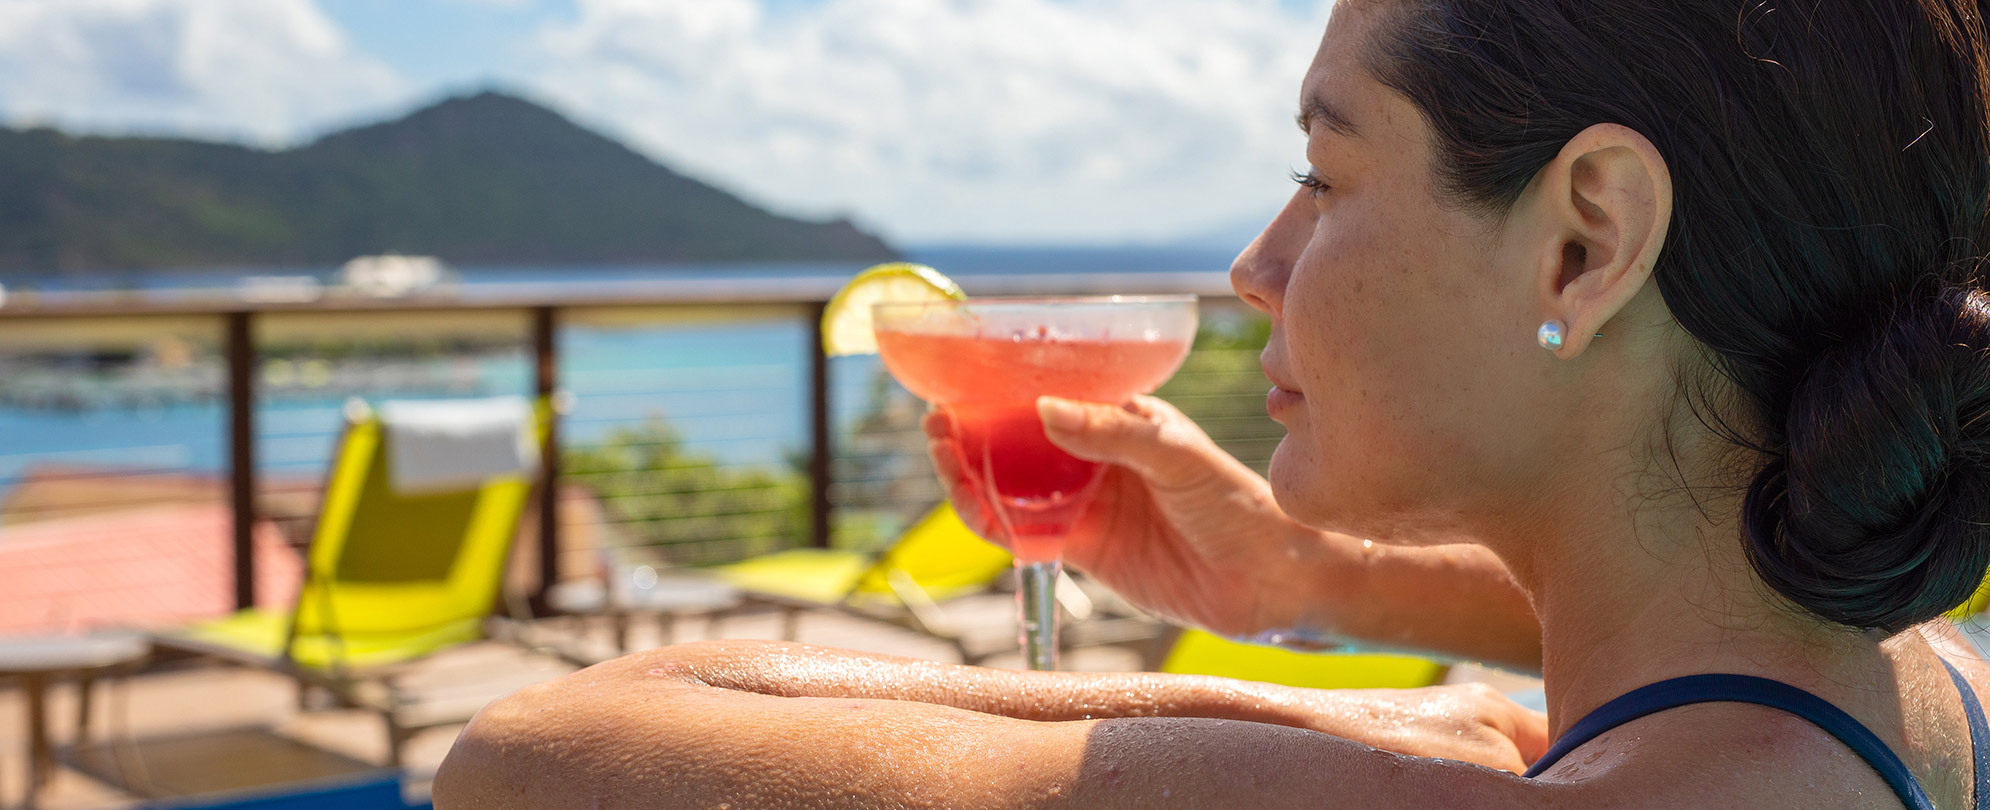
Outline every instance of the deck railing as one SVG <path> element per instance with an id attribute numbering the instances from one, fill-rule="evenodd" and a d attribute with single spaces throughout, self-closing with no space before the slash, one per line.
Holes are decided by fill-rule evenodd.
<path id="1" fill-rule="evenodd" d="M 677 562 L 711 561 L 737 546 L 700 545 L 696 532 L 669 528 L 669 521 L 733 527 L 709 515 L 643 513 L 652 501 L 733 489 L 722 508 L 803 523 L 797 540 L 828 547 L 858 512 L 886 514 L 895 501 L 928 501 L 938 495 L 929 477 L 903 474 L 904 458 L 923 457 L 923 440 L 907 417 L 859 413 L 847 400 L 884 390 L 875 366 L 849 366 L 824 358 L 816 325 L 837 279 L 809 278 L 680 279 L 592 284 L 476 284 L 443 294 L 379 299 L 332 294 L 291 301 L 246 302 L 231 291 L 12 295 L 0 309 L 0 359 L 86 355 L 93 341 L 213 332 L 212 358 L 197 350 L 162 387 L 103 391 L 56 375 L 47 384 L 0 386 L 0 409 L 133 408 L 119 399 L 216 401 L 221 405 L 225 448 L 218 465 L 232 519 L 233 601 L 247 607 L 257 600 L 253 526 L 268 512 L 266 470 L 289 482 L 322 468 L 335 428 L 324 424 L 325 402 L 347 394 L 371 395 L 408 383 L 473 391 L 522 383 L 523 392 L 547 397 L 569 388 L 593 389 L 599 406 L 590 411 L 588 390 L 579 391 L 582 409 L 554 429 L 541 474 L 546 506 L 537 513 L 536 573 L 529 589 L 539 596 L 564 575 L 560 535 L 576 524 L 560 510 L 565 484 L 586 484 L 605 513 L 585 520 L 681 538 Z M 1203 345 L 1170 388 L 1216 439 L 1261 469 L 1279 432 L 1262 412 L 1254 346 L 1246 337 L 1238 346 Z M 1231 294 L 1224 274 L 997 275 L 960 280 L 981 295 L 1195 293 L 1205 296 L 1205 324 L 1244 335 L 1262 326 Z M 570 362 L 575 351 L 562 338 L 599 336 L 629 323 L 711 336 L 684 352 L 710 356 L 702 369 L 676 358 L 655 357 L 649 368 L 620 368 L 597 357 L 585 369 Z M 784 483 L 728 472 L 723 454 L 700 445 L 757 445 L 765 468 L 785 429 L 802 445 L 771 464 L 801 473 L 805 519 L 793 514 Z M 347 369 L 318 356 L 343 339 L 379 342 L 428 333 L 444 335 L 428 364 L 383 360 Z M 676 477 L 596 469 L 595 456 L 641 454 L 660 445 L 699 468 Z M 259 425 L 261 409 L 297 389 L 315 392 L 307 403 Z M 838 447 L 838 416 L 862 427 L 860 446 Z M 680 403 L 674 426 L 658 425 L 652 414 L 661 398 Z M 585 469 L 564 470 L 562 447 L 602 451 L 580 457 Z M 0 435 L 0 461 L 37 458 Z M 617 351 L 649 363 L 642 346 Z M 764 359 L 751 341 L 769 337 Z M 738 492 L 765 486 L 765 498 Z M 576 445 L 575 427 L 590 435 Z"/>

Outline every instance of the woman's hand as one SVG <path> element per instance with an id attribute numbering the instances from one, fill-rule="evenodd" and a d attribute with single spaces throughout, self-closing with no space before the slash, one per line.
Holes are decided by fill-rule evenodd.
<path id="1" fill-rule="evenodd" d="M 1354 739 L 1384 750 L 1469 762 L 1521 774 L 1545 753 L 1551 742 L 1546 714 L 1522 706 L 1484 683 L 1471 683 L 1402 690 L 1340 690 L 1324 693 L 1333 697 L 1321 708 L 1326 711 L 1369 712 L 1315 729 Z M 1357 737 L 1346 733 L 1349 728 L 1366 729 Z"/>
<path id="2" fill-rule="evenodd" d="M 1529 600 L 1499 559 L 1483 547 L 1451 538 L 1449 545 L 1391 547 L 1300 525 L 1279 509 L 1268 482 L 1221 449 L 1187 417 L 1160 399 L 1142 396 L 1121 407 L 1042 398 L 1038 404 L 1048 438 L 1074 456 L 1107 464 L 1098 493 L 1070 536 L 1065 559 L 1145 609 L 1234 638 L 1295 629 L 1387 648 L 1416 650 L 1538 673 L 1541 635 Z M 963 521 L 983 536 L 1003 543 L 973 470 L 963 462 L 946 413 L 934 411 L 924 422 L 934 465 Z"/>
<path id="3" fill-rule="evenodd" d="M 1292 522 L 1276 505 L 1267 482 L 1222 450 L 1193 422 L 1163 400 L 1142 396 L 1123 407 L 1044 398 L 1038 402 L 1048 438 L 1077 457 L 1108 464 L 1097 496 L 1070 536 L 1065 559 L 1149 611 L 1228 635 L 1245 636 L 1267 628 L 1293 626 L 1297 604 L 1265 601 L 1263 595 L 1291 595 L 1299 573 L 1294 562 L 1321 544 L 1321 534 Z M 962 463 L 951 422 L 944 412 L 934 411 L 924 420 L 932 459 L 962 519 L 980 535 L 1002 542 L 973 470 Z"/>

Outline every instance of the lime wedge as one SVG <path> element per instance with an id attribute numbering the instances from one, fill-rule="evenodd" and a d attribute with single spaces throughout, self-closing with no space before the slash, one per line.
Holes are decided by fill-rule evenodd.
<path id="1" fill-rule="evenodd" d="M 958 285 L 931 267 L 902 261 L 877 265 L 862 271 L 833 296 L 826 306 L 821 325 L 825 354 L 837 356 L 877 353 L 877 346 L 872 325 L 872 305 L 888 301 L 927 301 L 958 300 L 967 297 Z"/>

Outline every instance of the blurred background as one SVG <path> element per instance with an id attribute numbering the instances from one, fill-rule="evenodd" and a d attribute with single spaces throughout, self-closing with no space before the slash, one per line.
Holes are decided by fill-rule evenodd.
<path id="1" fill-rule="evenodd" d="M 382 772 L 414 804 L 462 719 L 496 694 L 623 650 L 692 637 L 775 637 L 1014 667 L 1012 607 L 1000 581 L 950 582 L 908 595 L 890 562 L 940 499 L 917 427 L 923 410 L 869 356 L 823 359 L 815 329 L 825 300 L 858 269 L 891 259 L 930 263 L 974 294 L 1201 293 L 1204 325 L 1187 366 L 1160 392 L 1260 471 L 1283 431 L 1265 417 L 1257 359 L 1268 325 L 1229 293 L 1227 264 L 1281 205 L 1304 158 L 1292 117 L 1298 83 L 1330 10 L 1327 0 L 0 0 L 0 646 L 0 807 L 218 806 L 262 792 L 363 789 Z M 514 396 L 559 412 L 538 435 L 547 455 L 527 476 L 540 495 L 518 510 L 490 626 L 396 662 L 374 692 L 369 667 L 309 660 L 298 639 L 318 631 L 344 650 L 351 628 L 302 617 L 314 588 L 417 578 L 410 568 L 367 580 L 316 541 L 362 548 L 369 513 L 393 524 L 396 506 L 350 505 L 360 519 L 327 522 L 350 451 L 351 428 L 386 401 L 452 402 Z M 1073 598 L 1073 668 L 1161 666 L 1175 632 L 1084 584 Z M 201 656 L 158 640 L 262 616 L 276 634 L 246 654 Z M 790 562 L 840 560 L 842 581 Z"/>

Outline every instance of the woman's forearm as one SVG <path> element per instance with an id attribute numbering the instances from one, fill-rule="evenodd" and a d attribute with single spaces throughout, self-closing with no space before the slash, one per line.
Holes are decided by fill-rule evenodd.
<path id="1" fill-rule="evenodd" d="M 1140 716 L 1203 716 L 1305 726 L 1318 701 L 1296 689 L 1191 676 L 1139 673 L 1036 672 L 972 667 L 802 645 L 742 643 L 687 645 L 647 654 L 659 657 L 657 674 L 697 681 L 708 686 L 783 697 L 823 697 L 913 701 L 1032 721 L 1051 721 Z"/>
<path id="2" fill-rule="evenodd" d="M 1539 673 L 1541 665 L 1541 633 L 1529 599 L 1497 556 L 1480 545 L 1391 546 L 1322 531 L 1298 541 L 1308 547 L 1299 558 L 1310 564 L 1294 568 L 1303 579 L 1284 603 L 1284 612 L 1267 616 L 1265 632 L 1290 632 L 1301 638 L 1312 636 L 1326 642 L 1343 641 L 1357 646 L 1432 654 L 1454 659 L 1482 662 L 1522 672 Z"/>
<path id="3" fill-rule="evenodd" d="M 1426 690 L 1315 690 L 1200 676 L 1147 673 L 1070 673 L 1017 671 L 964 666 L 788 643 L 728 642 L 684 645 L 639 653 L 616 662 L 616 666 L 640 668 L 648 678 L 672 680 L 731 691 L 781 697 L 900 701 L 941 706 L 1028 721 L 1046 722 L 1143 717 L 1184 717 L 1249 721 L 1326 733 L 1397 753 L 1470 759 L 1496 767 L 1511 768 L 1546 745 L 1545 726 L 1496 695 L 1466 689 Z M 1511 759 L 1489 760 L 1482 756 L 1486 739 L 1518 740 Z"/>
<path id="4" fill-rule="evenodd" d="M 751 649 L 736 657 L 710 646 L 619 659 L 519 693 L 488 708 L 467 728 L 434 780 L 438 810 L 617 807 L 647 808 L 710 807 L 849 808 L 887 806 L 1010 807 L 1377 807 L 1376 790 L 1415 774 L 1453 773 L 1456 784 L 1442 791 L 1396 790 L 1410 800 L 1385 806 L 1445 806 L 1528 785 L 1508 774 L 1391 755 L 1333 736 L 1257 723 L 1191 718 L 1143 718 L 1034 722 L 941 704 L 844 696 L 786 697 L 710 684 L 702 678 L 760 686 Z M 832 656 L 816 667 L 810 690 L 847 684 L 889 692 L 891 685 L 827 673 L 849 662 Z M 935 693 L 1029 713 L 1051 709 L 1026 695 L 975 697 L 966 688 Z M 770 661 L 768 669 L 792 676 L 806 661 Z M 933 687 L 908 670 L 906 694 Z M 819 652 L 794 648 L 797 660 Z"/>

